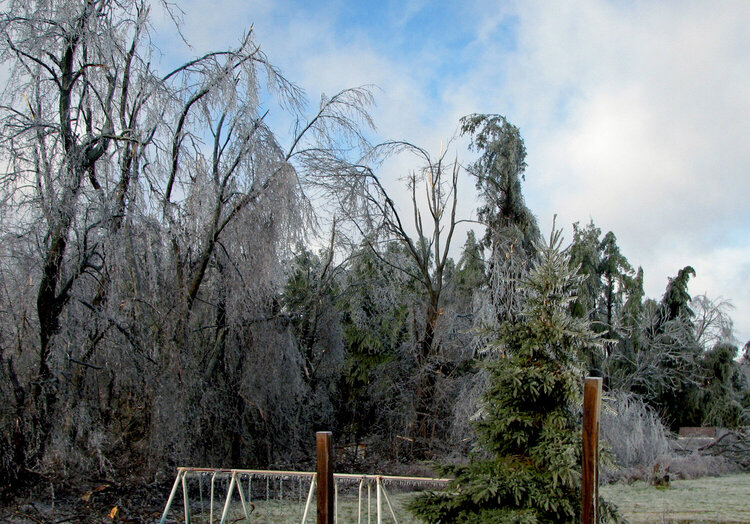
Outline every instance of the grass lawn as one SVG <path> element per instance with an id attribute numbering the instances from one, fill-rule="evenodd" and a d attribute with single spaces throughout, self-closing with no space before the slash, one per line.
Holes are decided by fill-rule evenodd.
<path id="1" fill-rule="evenodd" d="M 283 500 L 274 497 L 267 500 L 262 498 L 253 499 L 249 506 L 251 522 L 259 524 L 301 524 L 307 496 L 306 489 L 303 493 L 292 493 L 288 490 Z M 374 524 L 377 520 L 377 501 L 376 492 L 373 485 L 368 501 L 367 490 L 363 489 L 363 496 L 360 502 L 356 489 L 350 489 L 345 493 L 340 493 L 336 508 L 339 524 L 366 523 Z M 381 500 L 382 523 L 421 524 L 405 509 L 405 504 L 415 496 L 415 492 L 401 492 L 397 489 L 386 488 L 387 494 Z M 209 503 L 205 497 L 203 506 L 194 498 L 191 503 L 191 522 L 198 524 L 210 522 Z M 235 492 L 227 522 L 245 522 L 244 515 L 239 498 Z M 183 504 L 179 495 L 173 504 L 167 523 L 183 522 Z M 213 517 L 215 522 L 219 521 L 223 504 L 223 492 L 217 499 Z M 316 500 L 314 496 L 306 520 L 308 524 L 316 522 Z M 391 507 L 396 517 L 395 521 L 391 512 Z"/>
<path id="2" fill-rule="evenodd" d="M 271 501 L 267 503 L 263 500 L 254 502 L 255 508 L 251 516 L 251 521 L 255 523 L 272 523 L 276 524 L 293 523 L 300 524 L 305 505 L 294 504 L 287 502 Z M 360 522 L 374 524 L 377 520 L 376 494 L 372 493 L 369 514 L 367 508 L 367 500 L 363 500 L 361 510 L 356 496 L 342 497 L 337 508 L 339 524 L 357 524 L 359 514 Z M 414 494 L 399 494 L 395 493 L 388 496 L 399 524 L 418 524 L 422 522 L 415 519 L 403 506 Z M 384 499 L 382 505 L 382 523 L 395 523 Z M 308 524 L 316 522 L 316 515 L 315 500 L 306 519 Z M 236 507 L 232 514 L 233 520 L 242 516 Z M 199 518 L 196 522 L 202 522 Z"/>
<path id="3" fill-rule="evenodd" d="M 693 480 L 676 480 L 667 488 L 657 488 L 641 481 L 630 484 L 616 484 L 600 487 L 600 494 L 607 500 L 617 504 L 621 514 L 631 524 L 654 523 L 685 523 L 689 522 L 708 523 L 750 523 L 750 473 L 719 477 L 709 477 Z M 254 500 L 251 521 L 258 523 L 300 523 L 306 497 L 306 491 L 282 500 Z M 358 523 L 358 514 L 362 523 L 376 523 L 376 498 L 374 488 L 371 492 L 368 517 L 366 490 L 363 495 L 361 512 L 356 492 L 341 493 L 337 509 L 339 523 Z M 404 524 L 414 524 L 419 523 L 403 508 L 404 504 L 414 496 L 413 492 L 400 493 L 394 489 L 389 491 L 388 496 L 399 523 Z M 194 523 L 208 522 L 207 513 L 194 506 L 192 510 Z M 383 523 L 394 522 L 386 501 L 382 499 Z M 239 500 L 235 500 L 229 521 L 242 518 Z M 181 500 L 174 505 L 171 522 L 180 521 Z M 306 522 L 315 522 L 315 498 Z M 215 520 L 221 512 L 220 507 L 214 516 Z"/>
<path id="4" fill-rule="evenodd" d="M 645 523 L 717 522 L 728 523 L 750 523 L 750 473 L 720 477 L 707 477 L 694 480 L 673 480 L 669 488 L 657 488 L 643 482 L 636 482 L 630 485 L 618 484 L 600 487 L 600 493 L 605 499 L 617 504 L 622 515 L 632 524 Z"/>

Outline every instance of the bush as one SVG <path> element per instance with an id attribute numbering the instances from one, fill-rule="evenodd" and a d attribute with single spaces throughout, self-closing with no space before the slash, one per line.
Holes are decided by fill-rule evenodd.
<path id="1" fill-rule="evenodd" d="M 742 472 L 742 468 L 737 464 L 724 457 L 705 455 L 698 452 L 685 456 L 675 454 L 668 456 L 662 457 L 660 461 L 664 470 L 668 471 L 672 479 L 693 479 L 710 476 L 716 477 L 726 475 Z"/>
<path id="2" fill-rule="evenodd" d="M 611 456 L 610 464 L 603 463 L 602 479 L 618 479 L 631 474 L 636 470 L 650 467 L 659 461 L 660 457 L 668 456 L 670 452 L 669 435 L 657 413 L 634 394 L 622 391 L 614 391 L 605 398 L 600 420 L 600 438 L 605 444 L 605 448 Z"/>
<path id="3" fill-rule="evenodd" d="M 614 482 L 622 480 L 630 482 L 637 480 L 651 481 L 653 474 L 655 464 L 673 479 L 692 479 L 707 476 L 719 476 L 743 471 L 739 465 L 724 457 L 707 455 L 696 451 L 686 455 L 671 437 L 657 413 L 636 395 L 623 391 L 615 391 L 608 394 L 604 401 L 600 421 L 600 436 L 604 449 L 604 458 L 600 477 L 603 482 Z"/>

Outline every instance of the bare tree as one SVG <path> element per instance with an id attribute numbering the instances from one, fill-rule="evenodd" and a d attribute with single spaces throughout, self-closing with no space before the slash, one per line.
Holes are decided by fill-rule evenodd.
<path id="1" fill-rule="evenodd" d="M 382 255 L 378 242 L 396 239 L 401 244 L 409 263 L 393 266 L 419 285 L 423 295 L 421 311 L 415 319 L 414 354 L 417 372 L 415 383 L 414 420 L 410 432 L 418 443 L 417 448 L 423 452 L 431 447 L 435 437 L 437 418 L 440 408 L 436 393 L 436 386 L 440 375 L 445 371 L 446 355 L 437 332 L 443 309 L 443 295 L 447 285 L 449 254 L 456 226 L 459 222 L 456 216 L 457 190 L 460 167 L 457 161 L 446 161 L 446 151 L 442 151 L 436 160 L 425 150 L 412 144 L 401 142 L 391 142 L 377 147 L 374 154 L 410 152 L 420 159 L 422 167 L 412 172 L 404 179 L 409 192 L 411 205 L 407 213 L 401 211 L 379 176 L 367 165 L 357 166 L 360 176 L 347 178 L 345 187 L 336 186 L 341 203 L 340 208 L 355 226 L 376 257 L 384 264 L 392 265 L 394 261 Z"/>
<path id="2" fill-rule="evenodd" d="M 701 385 L 703 378 L 697 359 L 701 349 L 696 342 L 693 324 L 687 316 L 669 317 L 669 310 L 653 300 L 647 300 L 639 317 L 637 332 L 630 336 L 635 344 L 623 344 L 604 361 L 604 374 L 609 377 L 611 389 L 634 392 L 641 396 L 644 401 L 659 411 L 660 415 L 672 426 L 679 425 L 676 415 L 689 417 L 687 399 L 692 391 Z"/>
<path id="3" fill-rule="evenodd" d="M 12 451 L 6 478 L 12 480 L 44 459 L 55 431 L 102 449 L 108 431 L 117 419 L 125 429 L 108 439 L 112 443 L 144 438 L 162 421 L 171 424 L 159 430 L 172 439 L 149 449 L 174 456 L 191 452 L 189 417 L 194 416 L 211 426 L 211 400 L 243 399 L 241 405 L 225 404 L 221 407 L 259 415 L 236 417 L 245 426 L 236 428 L 232 450 L 258 418 L 268 420 L 268 406 L 293 404 L 274 400 L 274 395 L 295 395 L 301 386 L 296 382 L 268 384 L 249 373 L 256 362 L 267 360 L 266 370 L 296 359 L 287 328 L 274 322 L 273 297 L 280 280 L 279 252 L 305 226 L 308 180 L 325 168 L 329 174 L 347 163 L 338 158 L 354 143 L 365 143 L 359 125 L 371 125 L 365 107 L 373 100 L 367 88 L 349 89 L 323 100 L 317 114 L 305 119 L 303 93 L 271 64 L 248 31 L 234 49 L 206 53 L 164 74 L 151 63 L 150 4 L 143 0 L 11 1 L 0 18 L 0 59 L 12 68 L 0 108 L 0 148 L 8 169 L 0 178 L 3 250 L 2 310 L 16 303 L 18 313 L 2 320 L 2 334 L 12 333 L 13 344 L 2 343 L 3 396 L 12 399 L 13 409 L 4 413 L 3 437 Z M 299 122 L 286 147 L 265 121 L 271 109 L 286 111 Z M 279 104 L 266 102 L 265 93 L 276 94 Z M 81 409 L 59 410 L 61 400 Z M 270 434 L 282 434 L 269 423 L 264 426 Z M 285 347 L 284 351 L 269 350 L 275 344 Z M 85 413 L 79 421 L 70 413 Z"/>
<path id="4" fill-rule="evenodd" d="M 9 168 L 2 181 L 2 191 L 7 203 L 14 206 L 14 218 L 5 232 L 29 238 L 28 248 L 36 260 L 29 270 L 29 280 L 36 282 L 36 315 L 38 343 L 33 345 L 36 354 L 35 375 L 25 389 L 19 381 L 17 391 L 29 390 L 33 414 L 27 422 L 22 393 L 17 395 L 19 427 L 28 422 L 30 426 L 21 430 L 36 435 L 38 446 L 20 446 L 18 461 L 36 461 L 43 455 L 52 427 L 52 413 L 59 397 L 55 374 L 52 369 L 54 337 L 59 330 L 63 312 L 70 302 L 79 280 L 86 275 L 100 275 L 104 261 L 101 237 L 112 215 L 110 205 L 117 200 L 117 189 L 126 190 L 128 172 L 110 170 L 108 152 L 113 142 L 135 150 L 138 144 L 125 129 L 116 129 L 124 117 L 118 119 L 118 104 L 127 99 L 133 54 L 128 54 L 125 40 L 115 41 L 109 36 L 116 33 L 127 34 L 135 45 L 142 27 L 141 6 L 131 5 L 130 18 L 120 33 L 107 1 L 79 3 L 33 3 L 11 2 L 0 23 L 4 37 L 0 57 L 11 64 L 11 79 L 5 89 L 2 116 L 2 146 Z M 14 377 L 13 360 L 8 358 L 8 367 Z"/>
<path id="5" fill-rule="evenodd" d="M 705 295 L 699 295 L 691 299 L 690 308 L 695 314 L 693 319 L 696 341 L 706 350 L 711 350 L 718 342 L 733 342 L 734 338 L 733 331 L 733 322 L 728 312 L 735 308 L 730 301 L 720 298 L 713 300 Z"/>

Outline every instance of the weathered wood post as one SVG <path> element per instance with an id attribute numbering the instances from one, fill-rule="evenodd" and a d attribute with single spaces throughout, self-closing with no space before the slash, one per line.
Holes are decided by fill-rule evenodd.
<path id="1" fill-rule="evenodd" d="M 317 524 L 334 524 L 334 508 L 335 498 L 334 494 L 333 463 L 332 432 L 316 432 L 317 479 Z"/>
<path id="2" fill-rule="evenodd" d="M 582 443 L 582 520 L 583 524 L 593 524 L 597 522 L 598 504 L 598 442 L 599 420 L 602 386 L 602 378 L 596 377 L 589 377 L 585 379 L 584 394 L 584 405 Z"/>

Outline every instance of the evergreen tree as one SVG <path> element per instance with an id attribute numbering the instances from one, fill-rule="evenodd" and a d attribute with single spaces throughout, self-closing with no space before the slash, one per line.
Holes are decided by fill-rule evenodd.
<path id="1" fill-rule="evenodd" d="M 290 274 L 278 301 L 281 311 L 276 312 L 287 316 L 296 344 L 302 380 L 305 386 L 298 398 L 294 416 L 298 424 L 308 423 L 315 427 L 336 427 L 337 415 L 336 383 L 344 366 L 345 348 L 342 339 L 342 328 L 341 315 L 334 305 L 339 291 L 338 274 L 341 269 L 334 264 L 333 242 L 328 248 L 317 254 L 299 245 L 298 252 L 291 262 Z"/>
<path id="2" fill-rule="evenodd" d="M 601 231 L 592 221 L 586 226 L 581 228 L 577 222 L 573 224 L 574 237 L 570 247 L 570 262 L 571 268 L 577 269 L 580 280 L 575 299 L 570 303 L 570 312 L 574 317 L 589 319 L 591 329 L 595 332 L 600 333 L 604 331 L 604 325 L 600 320 L 598 305 L 601 301 L 603 287 L 601 270 L 602 266 L 602 258 L 600 237 Z M 591 374 L 599 375 L 602 363 L 601 352 L 595 351 L 585 356 L 585 366 Z"/>
<path id="3" fill-rule="evenodd" d="M 399 378 L 384 372 L 384 366 L 396 359 L 403 359 L 399 349 L 409 338 L 408 320 L 409 304 L 417 300 L 415 290 L 404 277 L 403 273 L 383 261 L 405 263 L 403 254 L 397 243 L 391 243 L 376 257 L 369 245 L 362 245 L 353 255 L 351 265 L 344 280 L 344 289 L 336 305 L 342 313 L 343 336 L 346 347 L 346 361 L 340 380 L 341 399 L 339 405 L 339 417 L 343 426 L 344 440 L 358 442 L 370 431 L 378 431 L 382 419 L 389 415 L 382 412 L 382 406 L 393 402 L 393 394 L 388 391 Z"/>
<path id="4" fill-rule="evenodd" d="M 479 209 L 479 220 L 487 226 L 484 242 L 486 246 L 495 246 L 508 229 L 517 229 L 521 234 L 524 249 L 533 253 L 534 244 L 540 237 L 537 222 L 530 209 L 526 206 L 521 187 L 521 181 L 525 179 L 526 151 L 519 129 L 500 115 L 473 114 L 461 118 L 461 132 L 472 136 L 472 146 L 482 153 L 479 159 L 470 166 L 470 171 L 477 179 L 477 188 L 484 203 Z"/>
<path id="5" fill-rule="evenodd" d="M 633 277 L 633 269 L 618 247 L 615 235 L 610 231 L 600 240 L 601 231 L 592 221 L 585 227 L 574 224 L 574 238 L 571 248 L 571 263 L 583 278 L 577 299 L 571 304 L 571 312 L 578 317 L 588 316 L 593 330 L 606 338 L 605 346 L 607 357 L 625 336 L 622 327 L 624 305 L 632 292 L 638 293 L 637 283 Z M 603 362 L 589 362 L 590 370 L 600 373 Z"/>
<path id="6" fill-rule="evenodd" d="M 482 286 L 485 282 L 485 268 L 483 246 L 476 239 L 474 231 L 470 230 L 467 234 L 467 238 L 460 258 L 456 267 L 455 280 L 456 286 L 461 294 L 468 294 L 470 299 L 472 291 Z"/>
<path id="7" fill-rule="evenodd" d="M 476 350 L 483 345 L 477 336 L 474 329 L 483 322 L 481 307 L 487 304 L 487 277 L 483 246 L 476 238 L 474 231 L 469 230 L 463 251 L 456 265 L 451 288 L 445 302 L 447 311 L 451 311 L 455 314 L 454 329 L 456 334 L 465 333 L 471 339 L 466 341 Z"/>
<path id="8" fill-rule="evenodd" d="M 673 320 L 679 317 L 690 319 L 695 315 L 689 306 L 691 298 L 688 292 L 688 284 L 690 276 L 696 276 L 695 270 L 691 266 L 687 266 L 680 270 L 675 278 L 669 278 L 669 282 L 661 303 L 666 312 L 666 320 Z"/>
<path id="9" fill-rule="evenodd" d="M 647 365 L 646 356 L 642 350 L 646 346 L 642 330 L 642 325 L 645 315 L 644 297 L 645 293 L 643 287 L 644 276 L 643 269 L 639 266 L 635 278 L 629 279 L 627 287 L 627 297 L 621 311 L 619 320 L 620 332 L 617 343 L 612 352 L 604 362 L 603 375 L 607 377 L 611 389 L 621 389 L 630 390 L 628 384 L 632 382 L 631 374 L 637 370 L 639 363 Z"/>
<path id="10" fill-rule="evenodd" d="M 539 259 L 522 285 L 527 298 L 518 323 L 506 322 L 500 326 L 495 343 L 502 356 L 488 365 L 491 375 L 490 386 L 484 397 L 483 408 L 475 425 L 480 447 L 466 465 L 443 467 L 443 472 L 456 478 L 447 493 L 429 493 L 418 498 L 410 507 L 415 514 L 431 523 L 465 522 L 476 523 L 554 523 L 579 521 L 581 514 L 581 480 L 580 473 L 581 441 L 578 411 L 582 378 L 579 355 L 598 343 L 586 320 L 572 316 L 569 308 L 581 281 L 569 263 L 569 254 L 561 249 L 560 232 L 553 232 L 548 245 L 539 247 Z"/>
<path id="11" fill-rule="evenodd" d="M 688 284 L 690 276 L 695 276 L 695 271 L 690 265 L 679 270 L 676 277 L 670 278 L 665 292 L 660 303 L 661 314 L 657 318 L 655 344 L 651 345 L 648 351 L 657 351 L 661 356 L 659 368 L 666 375 L 672 377 L 665 387 L 655 397 L 651 403 L 660 411 L 672 430 L 676 430 L 683 426 L 700 426 L 702 417 L 702 404 L 699 391 L 702 381 L 702 375 L 699 365 L 701 349 L 696 339 L 693 320 L 694 313 L 690 307 L 691 298 L 688 292 Z"/>
<path id="12" fill-rule="evenodd" d="M 702 410 L 702 425 L 707 426 L 736 427 L 750 422 L 750 413 L 742 403 L 744 398 L 748 393 L 748 384 L 740 363 L 734 360 L 738 354 L 738 349 L 735 345 L 725 342 L 720 342 L 711 350 L 702 355 L 700 362 L 704 376 L 703 387 L 698 390 L 698 396 Z"/>
<path id="13" fill-rule="evenodd" d="M 585 317 L 595 321 L 596 305 L 602 289 L 601 275 L 599 271 L 601 266 L 601 256 L 599 251 L 601 230 L 591 222 L 583 228 L 577 222 L 573 224 L 574 237 L 570 249 L 570 261 L 572 267 L 578 268 L 578 274 L 582 277 L 576 300 L 571 303 L 571 311 L 574 316 L 581 318 Z"/>
<path id="14" fill-rule="evenodd" d="M 529 262 L 535 255 L 535 243 L 539 241 L 540 235 L 536 219 L 525 203 L 520 184 L 525 179 L 526 151 L 519 129 L 501 115 L 485 114 L 473 114 L 461 118 L 461 132 L 472 137 L 471 147 L 480 152 L 480 156 L 468 169 L 475 178 L 481 204 L 478 210 L 479 221 L 486 226 L 483 245 L 489 249 L 487 269 L 490 291 L 490 300 L 494 313 L 493 323 L 514 322 L 520 310 L 522 298 L 518 288 L 518 283 L 528 271 Z"/>
<path id="15" fill-rule="evenodd" d="M 328 345 L 332 342 L 326 339 L 327 331 L 333 321 L 328 317 L 337 315 L 333 306 L 335 297 L 338 292 L 333 263 L 333 252 L 331 248 L 319 256 L 302 246 L 298 246 L 298 252 L 291 262 L 291 272 L 279 300 L 284 310 L 288 312 L 294 334 L 305 365 L 305 374 L 308 380 L 312 380 Z"/>
<path id="16" fill-rule="evenodd" d="M 644 287 L 644 273 L 642 267 L 638 267 L 635 278 L 631 279 L 628 286 L 628 295 L 622 310 L 622 317 L 621 322 L 629 338 L 633 341 L 635 340 L 634 334 L 637 330 L 639 323 L 639 318 L 643 311 L 643 303 L 645 294 Z M 631 345 L 635 346 L 635 342 Z"/>
<path id="17" fill-rule="evenodd" d="M 704 379 L 699 363 L 702 350 L 697 340 L 693 320 L 694 314 L 689 305 L 688 282 L 690 276 L 696 274 L 691 266 L 679 270 L 677 277 L 670 278 L 662 300 L 658 302 L 650 299 L 646 300 L 638 307 L 637 301 L 625 305 L 626 321 L 634 325 L 627 344 L 622 344 L 609 360 L 607 369 L 612 387 L 631 391 L 641 396 L 645 402 L 658 411 L 671 430 L 676 430 L 683 426 L 696 426 L 701 424 L 703 411 L 700 389 Z M 634 281 L 632 295 L 636 297 L 641 294 L 641 272 Z"/>
<path id="18" fill-rule="evenodd" d="M 615 235 L 610 231 L 605 236 L 600 245 L 601 257 L 600 271 L 604 286 L 604 295 L 600 308 L 607 338 L 614 339 L 618 338 L 616 327 L 624 301 L 624 296 L 632 285 L 633 268 L 619 250 Z"/>

